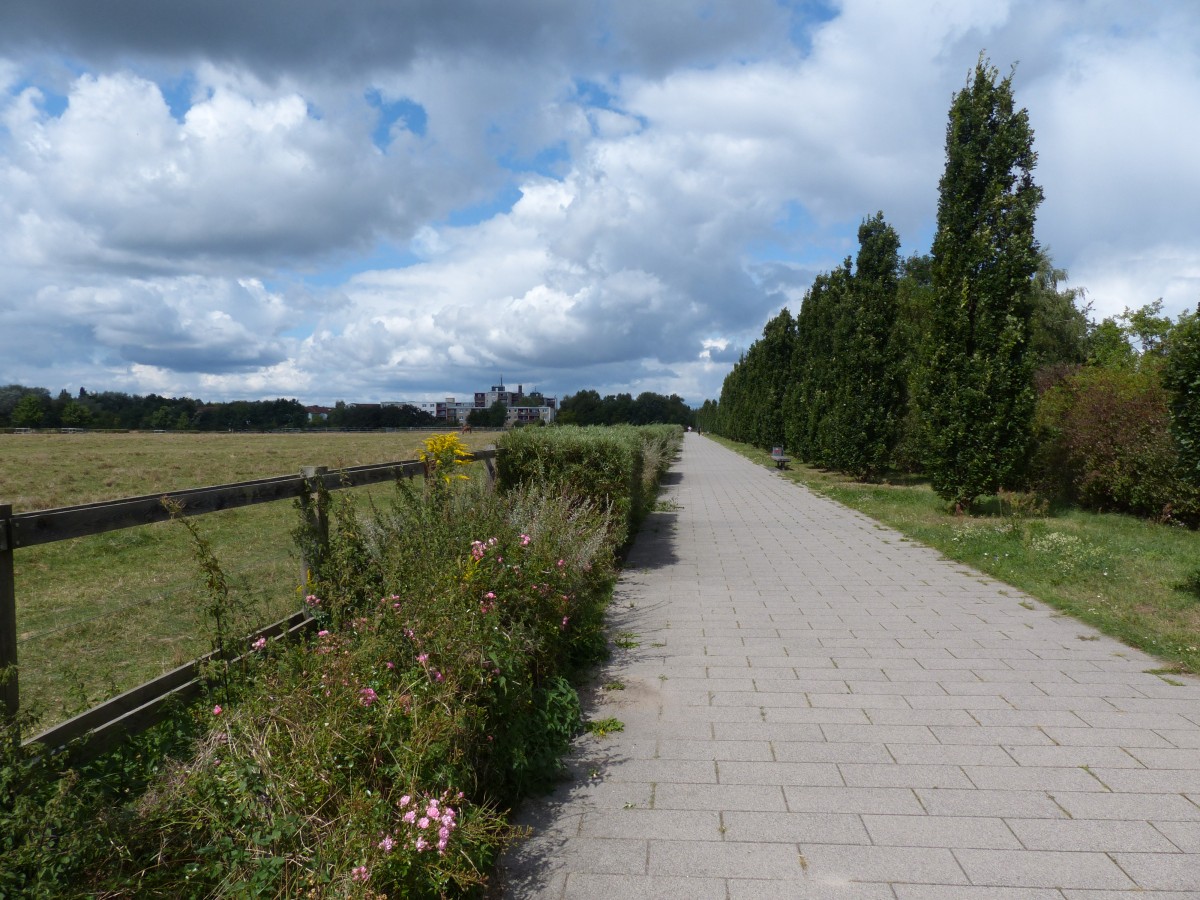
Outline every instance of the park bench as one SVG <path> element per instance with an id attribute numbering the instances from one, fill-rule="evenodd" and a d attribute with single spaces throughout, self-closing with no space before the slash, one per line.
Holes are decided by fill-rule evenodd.
<path id="1" fill-rule="evenodd" d="M 781 470 L 786 469 L 788 464 L 792 459 L 785 455 L 783 447 L 777 447 L 772 448 L 771 457 L 777 468 Z"/>

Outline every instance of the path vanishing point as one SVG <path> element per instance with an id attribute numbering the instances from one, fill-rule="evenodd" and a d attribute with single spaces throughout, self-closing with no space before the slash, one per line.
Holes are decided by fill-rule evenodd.
<path id="1" fill-rule="evenodd" d="M 803 487 L 698 435 L 689 434 L 660 506 L 642 528 L 618 585 L 610 618 L 614 633 L 630 632 L 600 673 L 587 717 L 620 719 L 624 731 L 580 738 L 569 761 L 571 776 L 555 793 L 525 806 L 519 819 L 534 835 L 505 857 L 500 876 L 504 898 L 742 900 L 805 898 L 1099 900 L 1200 898 L 1200 679 L 1149 675 L 1159 662 Z"/>

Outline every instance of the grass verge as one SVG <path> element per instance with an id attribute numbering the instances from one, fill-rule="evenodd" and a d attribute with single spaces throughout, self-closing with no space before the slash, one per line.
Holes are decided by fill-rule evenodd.
<path id="1" fill-rule="evenodd" d="M 1124 642 L 1170 662 L 1176 671 L 1200 672 L 1200 593 L 1191 588 L 1197 578 L 1200 544 L 1198 532 L 1118 514 L 1095 513 L 1076 509 L 1051 510 L 1045 515 L 1021 514 L 1021 498 L 1014 504 L 993 499 L 973 515 L 955 515 L 924 481 L 908 477 L 878 484 L 862 483 L 842 474 L 794 464 L 785 477 L 860 512 L 995 579 L 1002 581 Z M 711 439 L 764 466 L 774 466 L 767 451 L 708 435 Z"/>

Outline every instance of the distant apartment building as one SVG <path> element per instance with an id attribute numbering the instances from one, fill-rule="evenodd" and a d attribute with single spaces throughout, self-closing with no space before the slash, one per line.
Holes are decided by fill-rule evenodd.
<path id="1" fill-rule="evenodd" d="M 557 398 L 542 398 L 542 403 L 537 405 L 530 404 L 523 391 L 523 385 L 519 384 L 515 391 L 511 391 L 502 383 L 491 386 L 489 391 L 474 392 L 471 400 L 459 400 L 451 395 L 440 401 L 426 401 L 406 400 L 383 402 L 383 406 L 411 405 L 434 416 L 438 421 L 450 424 L 463 424 L 474 410 L 489 409 L 496 402 L 504 403 L 508 410 L 506 425 L 521 424 L 531 424 L 539 422 L 553 423 L 557 412 Z"/>

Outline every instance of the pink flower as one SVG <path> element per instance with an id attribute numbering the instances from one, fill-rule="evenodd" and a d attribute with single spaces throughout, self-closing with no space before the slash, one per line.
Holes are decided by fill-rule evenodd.
<path id="1" fill-rule="evenodd" d="M 366 866 L 358 866 L 351 870 L 351 877 L 353 881 L 364 883 L 369 879 L 369 872 Z"/>
<path id="2" fill-rule="evenodd" d="M 312 607 L 316 607 L 321 604 L 321 600 L 317 596 L 309 594 L 305 598 L 305 602 L 308 606 Z"/>
<path id="3" fill-rule="evenodd" d="M 435 670 L 433 674 L 434 681 L 440 683 L 444 680 L 441 672 Z"/>
<path id="4" fill-rule="evenodd" d="M 427 662 L 428 658 L 428 654 L 424 653 L 418 655 L 417 661 L 423 665 Z"/>
<path id="5" fill-rule="evenodd" d="M 565 566 L 565 560 L 563 559 L 559 559 L 556 564 L 557 566 L 561 568 L 561 567 Z"/>
<path id="6" fill-rule="evenodd" d="M 496 596 L 494 592 L 488 591 L 490 592 L 485 593 L 485 599 L 491 600 L 495 600 Z"/>
<path id="7" fill-rule="evenodd" d="M 405 823 L 412 824 L 416 821 L 416 810 L 410 810 L 406 812 L 402 818 Z"/>
<path id="8" fill-rule="evenodd" d="M 401 808 L 406 807 L 411 801 L 411 795 L 403 795 L 400 799 L 399 804 Z"/>
<path id="9" fill-rule="evenodd" d="M 328 636 L 330 632 L 327 630 L 323 629 L 318 632 L 318 637 L 324 637 Z"/>
<path id="10" fill-rule="evenodd" d="M 568 626 L 569 621 L 569 617 L 564 616 L 561 623 L 561 628 L 564 629 Z"/>
<path id="11" fill-rule="evenodd" d="M 424 837 L 418 837 L 415 842 L 415 849 L 420 852 L 426 850 L 429 846 L 428 842 L 426 841 Z"/>
<path id="12" fill-rule="evenodd" d="M 222 713 L 222 707 L 219 705 L 214 705 L 212 712 L 214 716 L 220 716 Z"/>
<path id="13" fill-rule="evenodd" d="M 360 702 L 364 707 L 368 707 L 377 701 L 378 697 L 377 693 L 371 687 L 364 687 L 359 692 Z"/>
<path id="14" fill-rule="evenodd" d="M 395 663 L 388 661 L 384 663 L 385 667 L 389 670 L 393 670 L 395 667 Z"/>
<path id="15" fill-rule="evenodd" d="M 258 651 L 264 649 L 267 643 L 267 639 L 264 637 L 260 637 L 251 644 L 253 650 Z"/>
<path id="16" fill-rule="evenodd" d="M 430 819 L 427 817 L 421 817 L 417 822 L 418 827 L 422 829 L 427 829 L 430 824 Z"/>
<path id="17" fill-rule="evenodd" d="M 390 836 L 386 836 L 379 842 L 378 847 L 385 852 L 389 852 L 394 848 L 395 844 L 394 840 Z"/>
<path id="18" fill-rule="evenodd" d="M 526 546 L 530 543 L 531 539 L 528 534 L 520 534 L 520 542 L 521 546 Z"/>

